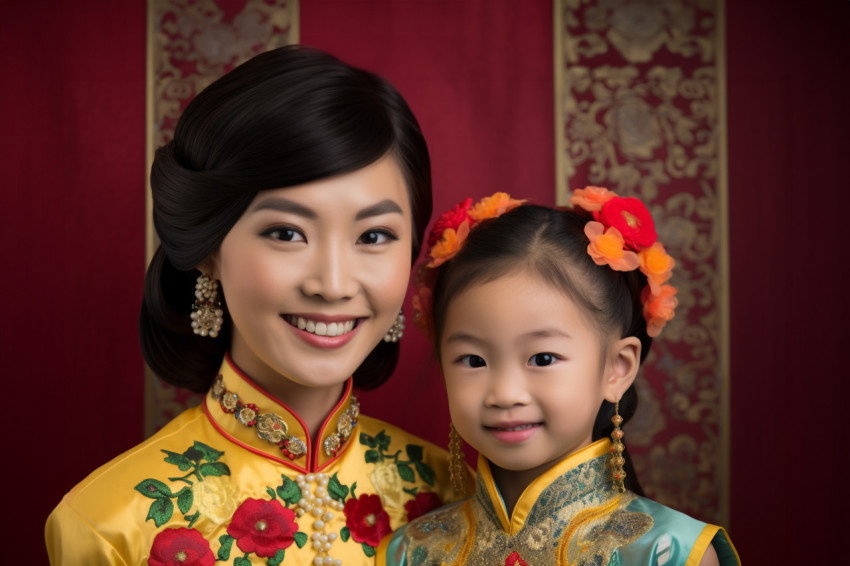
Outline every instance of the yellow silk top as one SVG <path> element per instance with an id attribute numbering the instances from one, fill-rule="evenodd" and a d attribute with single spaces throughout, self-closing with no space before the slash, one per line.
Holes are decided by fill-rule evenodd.
<path id="1" fill-rule="evenodd" d="M 312 440 L 300 417 L 255 384 L 225 358 L 216 381 L 200 406 L 186 410 L 151 438 L 94 471 L 68 493 L 50 515 L 46 525 L 46 544 L 52 565 L 105 565 L 210 566 L 229 563 L 235 566 L 293 564 L 370 565 L 375 563 L 375 549 L 383 537 L 409 520 L 455 497 L 448 476 L 448 457 L 445 451 L 385 422 L 361 415 L 349 380 L 343 397 L 322 425 L 319 439 Z"/>
<path id="2" fill-rule="evenodd" d="M 525 566 L 558 565 L 585 566 L 697 566 L 709 544 L 714 544 L 721 566 L 740 566 L 740 560 L 725 532 L 719 527 L 707 524 L 631 492 L 620 493 L 612 485 L 608 464 L 609 440 L 603 439 L 568 455 L 532 482 L 525 490 L 509 516 L 493 479 L 488 461 L 479 455 L 477 489 L 472 498 L 429 513 L 411 522 L 384 539 L 378 550 L 378 564 L 392 566 L 436 565 Z"/>

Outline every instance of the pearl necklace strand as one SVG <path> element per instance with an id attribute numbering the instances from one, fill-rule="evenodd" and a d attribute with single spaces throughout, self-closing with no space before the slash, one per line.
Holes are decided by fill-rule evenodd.
<path id="1" fill-rule="evenodd" d="M 302 493 L 302 497 L 297 505 L 296 512 L 299 517 L 308 513 L 314 517 L 312 540 L 313 548 L 320 554 L 313 561 L 314 566 L 342 566 L 342 560 L 334 559 L 330 554 L 332 544 L 338 537 L 336 532 L 325 533 L 324 530 L 335 517 L 333 510 L 341 511 L 344 507 L 343 503 L 332 498 L 327 491 L 329 476 L 323 473 L 298 474 L 295 480 Z M 314 483 L 317 484 L 314 493 L 311 489 Z"/>

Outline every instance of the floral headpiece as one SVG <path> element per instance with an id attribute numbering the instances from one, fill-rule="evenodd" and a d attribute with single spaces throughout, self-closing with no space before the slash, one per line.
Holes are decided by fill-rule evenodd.
<path id="1" fill-rule="evenodd" d="M 594 218 L 586 224 L 584 231 L 589 240 L 588 253 L 597 265 L 607 265 L 618 271 L 631 271 L 638 269 L 647 276 L 648 284 L 640 294 L 648 336 L 657 337 L 668 321 L 672 319 L 677 305 L 676 288 L 665 283 L 670 279 L 675 262 L 658 240 L 652 217 L 646 207 L 639 199 L 619 197 L 612 191 L 605 188 L 589 186 L 584 189 L 576 189 L 570 201 L 576 211 L 583 210 Z M 497 217 L 526 202 L 511 198 L 507 193 L 496 193 L 473 204 L 470 197 L 443 214 L 437 219 L 429 235 L 426 255 L 414 274 L 414 322 L 431 340 L 435 338 L 432 313 L 433 301 L 432 294 L 439 266 L 452 258 L 459 252 L 473 227 L 485 219 Z"/>
<path id="2" fill-rule="evenodd" d="M 668 321 L 672 319 L 678 302 L 675 296 L 677 292 L 676 288 L 665 283 L 670 279 L 675 262 L 666 252 L 662 244 L 658 242 L 653 220 L 645 205 L 639 199 L 620 197 L 606 188 L 589 186 L 584 189 L 576 189 L 570 199 L 571 204 L 592 214 L 594 220 L 587 223 L 584 230 L 589 240 L 588 253 L 597 265 L 608 265 L 616 271 L 630 271 L 638 269 L 647 276 L 648 284 L 641 294 L 648 336 L 657 337 Z"/>
<path id="3" fill-rule="evenodd" d="M 507 193 L 498 192 L 473 204 L 471 198 L 467 198 L 452 209 L 442 214 L 436 221 L 429 235 L 425 257 L 419 265 L 414 276 L 414 286 L 417 294 L 413 297 L 414 315 L 414 322 L 430 339 L 434 340 L 434 333 L 432 315 L 432 292 L 437 272 L 436 268 L 452 258 L 459 252 L 468 236 L 471 229 L 483 220 L 497 217 L 523 204 L 525 200 L 512 199 Z"/>

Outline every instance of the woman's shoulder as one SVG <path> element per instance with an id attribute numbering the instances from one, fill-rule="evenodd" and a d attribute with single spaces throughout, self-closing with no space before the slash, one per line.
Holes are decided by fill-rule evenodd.
<path id="1" fill-rule="evenodd" d="M 417 453 L 422 452 L 424 458 L 427 454 L 428 458 L 448 459 L 448 454 L 447 450 L 396 425 L 367 415 L 360 415 L 358 423 L 360 427 L 360 434 L 375 440 L 376 443 L 397 446 L 406 451 L 408 446 L 410 451 Z"/>

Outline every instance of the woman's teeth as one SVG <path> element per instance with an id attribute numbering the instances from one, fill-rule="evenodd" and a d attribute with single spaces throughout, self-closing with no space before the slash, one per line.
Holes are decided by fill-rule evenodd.
<path id="1" fill-rule="evenodd" d="M 316 335 L 333 337 L 347 333 L 353 330 L 355 323 L 354 319 L 343 322 L 333 322 L 329 323 L 313 321 L 302 317 L 287 316 L 288 322 L 300 329 Z"/>
<path id="2" fill-rule="evenodd" d="M 505 427 L 496 427 L 496 430 L 505 431 L 517 431 L 524 430 L 532 428 L 537 425 L 533 424 L 524 424 L 518 426 L 503 428 Z"/>

